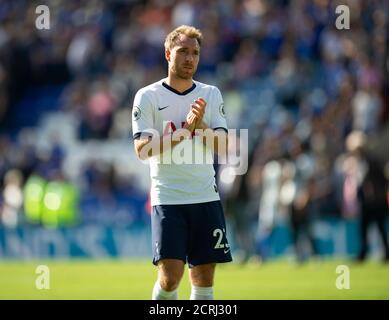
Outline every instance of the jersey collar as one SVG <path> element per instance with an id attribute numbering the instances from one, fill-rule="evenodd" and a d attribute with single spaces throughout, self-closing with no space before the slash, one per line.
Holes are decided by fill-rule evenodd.
<path id="1" fill-rule="evenodd" d="M 181 95 L 186 95 L 191 92 L 196 88 L 196 84 L 194 82 L 193 84 L 190 88 L 182 92 L 180 92 L 170 86 L 164 82 L 162 82 L 162 85 L 167 89 L 176 94 Z"/>

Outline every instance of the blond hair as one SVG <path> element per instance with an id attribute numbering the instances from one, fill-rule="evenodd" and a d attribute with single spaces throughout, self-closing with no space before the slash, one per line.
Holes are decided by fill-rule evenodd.
<path id="1" fill-rule="evenodd" d="M 181 34 L 183 34 L 189 37 L 190 38 L 196 39 L 200 47 L 203 37 L 203 36 L 200 30 L 195 28 L 196 27 L 185 25 L 181 25 L 168 34 L 166 38 L 164 43 L 165 49 L 171 49 L 174 45 Z"/>

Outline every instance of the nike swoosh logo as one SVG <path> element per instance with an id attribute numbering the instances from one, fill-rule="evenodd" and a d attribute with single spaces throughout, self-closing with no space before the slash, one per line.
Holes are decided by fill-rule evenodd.
<path id="1" fill-rule="evenodd" d="M 158 107 L 159 112 L 160 111 L 169 107 L 170 106 L 167 106 L 163 107 Z"/>
<path id="2" fill-rule="evenodd" d="M 224 250 L 224 254 L 228 253 L 230 250 L 230 248 Z"/>

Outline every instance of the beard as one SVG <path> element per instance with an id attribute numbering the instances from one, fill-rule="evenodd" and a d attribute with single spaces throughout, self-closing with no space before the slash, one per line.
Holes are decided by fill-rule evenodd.
<path id="1" fill-rule="evenodd" d="M 179 66 L 175 65 L 172 69 L 172 73 L 177 77 L 184 80 L 192 79 L 192 78 L 196 71 L 196 69 L 193 65 L 192 67 L 191 65 L 192 69 L 187 69 L 183 66 Z"/>

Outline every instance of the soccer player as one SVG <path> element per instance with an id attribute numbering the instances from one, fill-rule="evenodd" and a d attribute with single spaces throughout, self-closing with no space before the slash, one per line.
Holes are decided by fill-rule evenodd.
<path id="1" fill-rule="evenodd" d="M 212 157 L 214 153 L 225 153 L 227 148 L 227 128 L 222 97 L 218 88 L 193 80 L 199 61 L 202 35 L 198 29 L 190 26 L 180 26 L 167 35 L 165 42 L 165 55 L 168 65 L 168 77 L 139 90 L 135 96 L 132 114 L 132 122 L 134 143 L 137 156 L 142 160 L 148 159 L 150 165 L 151 189 L 153 262 L 158 268 L 158 279 L 153 287 L 152 300 L 177 300 L 177 289 L 184 272 L 185 263 L 188 262 L 190 279 L 192 286 L 190 300 L 213 300 L 213 282 L 216 263 L 232 262 L 230 248 L 226 236 L 226 227 L 224 215 L 216 183 Z M 174 161 L 175 148 L 186 152 L 189 147 L 194 156 L 201 155 L 211 156 L 211 161 Z"/>

